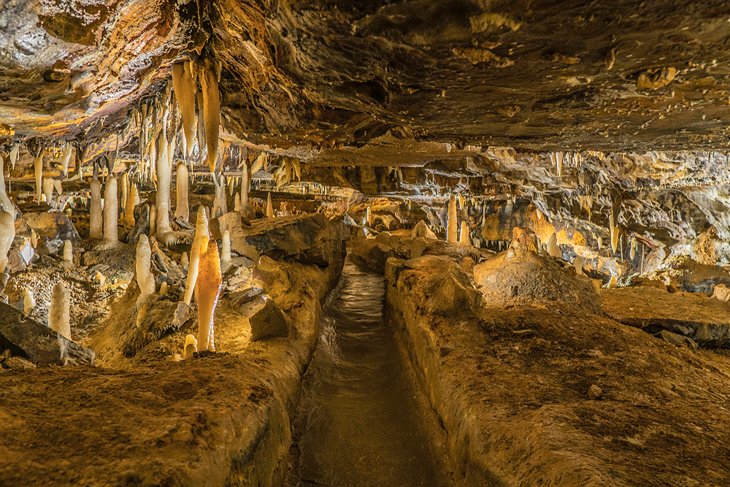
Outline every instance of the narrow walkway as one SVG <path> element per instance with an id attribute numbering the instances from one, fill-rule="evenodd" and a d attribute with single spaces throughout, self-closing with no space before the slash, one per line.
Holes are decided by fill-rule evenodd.
<path id="1" fill-rule="evenodd" d="M 343 270 L 341 286 L 325 310 L 319 344 L 304 380 L 304 391 L 295 426 L 295 445 L 288 485 L 344 487 L 359 486 L 431 486 L 446 485 L 439 477 L 433 455 L 429 447 L 430 441 L 425 431 L 412 383 L 406 372 L 404 361 L 392 330 L 383 320 L 384 281 L 382 276 L 361 271 L 348 259 Z"/>

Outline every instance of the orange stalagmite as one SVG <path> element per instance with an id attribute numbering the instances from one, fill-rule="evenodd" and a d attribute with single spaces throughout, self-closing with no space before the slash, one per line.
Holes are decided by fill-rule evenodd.
<path id="1" fill-rule="evenodd" d="M 196 289 L 198 304 L 198 320 L 199 324 L 198 343 L 198 350 L 208 350 L 215 351 L 214 340 L 214 314 L 221 288 L 222 280 L 220 261 L 217 244 L 214 240 L 209 240 L 206 251 L 200 255 L 199 268 Z"/>

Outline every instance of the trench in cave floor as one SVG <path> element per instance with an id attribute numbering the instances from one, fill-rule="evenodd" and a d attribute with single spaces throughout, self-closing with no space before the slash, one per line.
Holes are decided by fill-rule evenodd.
<path id="1" fill-rule="evenodd" d="M 447 485 L 443 468 L 437 459 L 443 457 L 435 452 L 434 441 L 438 436 L 431 413 L 426 411 L 425 400 L 416 389 L 415 380 L 392 328 L 383 318 L 384 283 L 382 275 L 361 271 L 347 258 L 340 285 L 334 293 L 324 311 L 318 346 L 303 382 L 303 393 L 296 419 L 290 471 L 287 486 L 430 486 Z"/>

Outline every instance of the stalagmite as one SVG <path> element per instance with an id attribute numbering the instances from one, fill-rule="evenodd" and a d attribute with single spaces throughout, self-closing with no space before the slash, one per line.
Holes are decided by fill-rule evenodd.
<path id="1" fill-rule="evenodd" d="M 236 192 L 234 196 L 234 212 L 239 212 L 240 214 L 241 208 L 240 197 L 240 193 Z"/>
<path id="2" fill-rule="evenodd" d="M 4 167 L 4 163 L 2 157 L 0 157 L 0 210 L 5 211 L 9 213 L 14 217 L 16 212 L 15 213 L 15 208 L 7 193 L 5 186 Z"/>
<path id="3" fill-rule="evenodd" d="M 265 214 L 267 218 L 273 218 L 274 216 L 272 200 L 271 196 L 271 192 L 267 192 L 267 200 Z"/>
<path id="4" fill-rule="evenodd" d="M 62 183 L 61 179 L 52 179 L 52 184 L 55 191 L 59 198 L 61 196 L 63 192 Z"/>
<path id="5" fill-rule="evenodd" d="M 183 252 L 180 259 L 180 265 L 183 269 L 187 270 L 189 265 L 188 256 L 187 252 Z"/>
<path id="6" fill-rule="evenodd" d="M 220 119 L 220 96 L 218 88 L 218 84 L 217 75 L 215 67 L 210 59 L 205 59 L 200 72 L 199 77 L 204 100 L 203 105 L 203 115 L 205 130 L 205 136 L 207 151 L 207 162 L 211 172 L 215 171 L 217 155 Z"/>
<path id="7" fill-rule="evenodd" d="M 241 213 L 243 217 L 247 216 L 249 207 L 249 198 L 251 174 L 249 169 L 248 162 L 244 159 L 242 166 L 241 189 Z"/>
<path id="8" fill-rule="evenodd" d="M 188 178 L 189 178 L 187 165 L 183 162 L 181 162 L 177 165 L 176 180 L 176 200 L 175 217 L 187 221 L 189 220 L 188 187 Z"/>
<path id="9" fill-rule="evenodd" d="M 34 162 L 34 168 L 36 188 L 36 202 L 41 202 L 42 189 L 43 171 L 43 153 L 42 151 L 35 157 Z"/>
<path id="10" fill-rule="evenodd" d="M 467 222 L 462 220 L 461 225 L 459 239 L 459 244 L 464 245 L 471 245 L 470 230 Z"/>
<path id="11" fill-rule="evenodd" d="M 546 249 L 548 253 L 551 257 L 558 258 L 562 258 L 562 252 L 559 247 L 557 243 L 557 238 L 556 233 L 553 232 L 549 238 L 546 245 Z"/>
<path id="12" fill-rule="evenodd" d="M 196 224 L 196 231 L 191 248 L 184 297 L 184 302 L 189 305 L 195 288 L 198 274 L 198 268 L 201 249 L 207 248 L 209 238 L 208 221 L 206 217 L 204 206 L 200 206 L 198 210 Z"/>
<path id="13" fill-rule="evenodd" d="M 136 256 L 135 263 L 136 279 L 140 292 L 137 303 L 143 302 L 146 297 L 155 293 L 155 280 L 150 268 L 151 260 L 151 250 L 149 240 L 145 234 L 140 234 L 136 247 Z"/>
<path id="14" fill-rule="evenodd" d="M 451 193 L 449 200 L 448 206 L 447 227 L 447 241 L 449 242 L 456 243 L 458 240 L 458 234 L 457 203 L 455 195 Z"/>
<path id="15" fill-rule="evenodd" d="M 156 168 L 157 181 L 156 202 L 156 234 L 162 236 L 172 231 L 170 224 L 169 214 L 170 208 L 170 189 L 171 169 L 168 156 L 168 145 L 163 131 L 161 131 L 158 137 L 158 142 Z"/>
<path id="16" fill-rule="evenodd" d="M 53 207 L 52 202 L 54 187 L 53 180 L 50 178 L 42 178 L 42 186 L 43 196 L 45 197 L 45 201 L 49 204 L 49 206 Z"/>
<path id="17" fill-rule="evenodd" d="M 577 276 L 578 275 L 582 275 L 584 274 L 583 269 L 583 260 L 581 256 L 576 256 L 573 263 L 573 267 L 575 268 Z"/>
<path id="18" fill-rule="evenodd" d="M 25 288 L 23 292 L 23 312 L 27 317 L 31 314 L 36 305 L 36 302 L 32 293 L 30 289 Z"/>
<path id="19" fill-rule="evenodd" d="M 365 219 L 364 224 L 367 224 L 368 226 L 372 226 L 372 219 L 371 212 L 371 208 L 368 206 L 366 209 L 365 215 Z"/>
<path id="20" fill-rule="evenodd" d="M 154 236 L 156 233 L 157 210 L 155 204 L 150 205 L 149 220 L 149 236 Z"/>
<path id="21" fill-rule="evenodd" d="M 91 202 L 90 205 L 90 238 L 95 239 L 102 239 L 102 214 L 101 191 L 101 185 L 95 173 L 90 183 Z"/>
<path id="22" fill-rule="evenodd" d="M 226 188 L 225 176 L 221 174 L 220 176 L 213 175 L 213 180 L 215 187 L 215 193 L 213 203 L 213 210 L 211 214 L 211 218 L 217 218 L 226 213 L 227 213 Z"/>
<path id="23" fill-rule="evenodd" d="M 616 217 L 614 213 L 613 208 L 609 215 L 609 224 L 611 247 L 614 254 L 617 252 L 619 240 L 619 229 L 616 223 Z"/>
<path id="24" fill-rule="evenodd" d="M 195 140 L 195 108 L 196 86 L 193 74 L 193 67 L 192 60 L 175 64 L 172 71 L 173 77 L 173 88 L 182 118 L 183 132 L 185 140 L 185 154 L 186 158 L 190 158 Z"/>
<path id="25" fill-rule="evenodd" d="M 136 205 L 140 203 L 139 199 L 139 195 L 136 183 L 131 183 L 130 188 L 129 194 L 126 201 L 123 220 L 125 224 L 131 227 L 135 225 L 134 209 Z"/>
<path id="26" fill-rule="evenodd" d="M 118 232 L 118 210 L 117 187 L 117 178 L 111 175 L 107 179 L 105 185 L 103 219 L 103 238 L 106 245 L 115 246 L 119 245 Z"/>
<path id="27" fill-rule="evenodd" d="M 13 216 L 8 212 L 4 211 L 0 211 L 0 272 L 4 272 L 7 266 L 8 260 L 8 253 L 15 237 L 15 224 Z"/>
<path id="28" fill-rule="evenodd" d="M 630 247 L 630 259 L 633 261 L 635 259 L 637 242 L 635 237 L 632 237 Z"/>
<path id="29" fill-rule="evenodd" d="M 58 281 L 53 287 L 50 305 L 48 313 L 48 326 L 67 339 L 71 340 L 70 317 L 70 303 L 69 294 L 63 281 Z"/>
<path id="30" fill-rule="evenodd" d="M 198 343 L 199 351 L 208 350 L 215 351 L 214 338 L 214 314 L 222 283 L 221 266 L 216 242 L 211 240 L 200 256 L 198 277 L 196 285 L 196 290 L 198 310 L 198 322 L 199 326 Z"/>
<path id="31" fill-rule="evenodd" d="M 63 252 L 63 260 L 68 263 L 73 263 L 73 246 L 71 241 L 67 239 L 67 240 L 64 241 Z"/>
<path id="32" fill-rule="evenodd" d="M 195 336 L 191 334 L 185 336 L 183 355 L 183 359 L 187 359 L 192 358 L 194 353 L 197 353 L 198 349 L 197 348 L 197 344 L 198 342 Z"/>
<path id="33" fill-rule="evenodd" d="M 221 258 L 221 264 L 222 268 L 226 268 L 230 265 L 231 261 L 231 243 L 230 234 L 229 230 L 225 230 L 222 237 Z"/>
<path id="34" fill-rule="evenodd" d="M 167 282 L 165 281 L 163 281 L 160 286 L 159 293 L 160 296 L 165 296 L 168 294 L 169 290 L 169 286 Z"/>
<path id="35" fill-rule="evenodd" d="M 129 195 L 129 177 L 126 171 L 120 176 L 120 190 L 121 194 L 120 199 L 120 205 L 122 208 L 122 212 L 126 211 L 126 206 Z"/>

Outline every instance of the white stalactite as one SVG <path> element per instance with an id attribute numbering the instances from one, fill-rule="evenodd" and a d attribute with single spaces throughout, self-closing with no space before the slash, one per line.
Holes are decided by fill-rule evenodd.
<path id="1" fill-rule="evenodd" d="M 51 301 L 48 314 L 48 326 L 67 339 L 71 340 L 70 317 L 70 300 L 68 291 L 63 281 L 58 281 L 54 286 L 52 292 Z"/>
<path id="2" fill-rule="evenodd" d="M 241 213 L 245 218 L 248 214 L 249 206 L 249 198 L 251 178 L 251 174 L 249 169 L 248 162 L 244 159 L 242 166 L 241 189 Z"/>
<path id="3" fill-rule="evenodd" d="M 9 197 L 5 187 L 4 167 L 4 163 L 2 157 L 0 157 L 0 210 L 5 211 L 9 213 L 14 217 L 16 212 L 15 211 L 15 207 Z"/>
<path id="4" fill-rule="evenodd" d="M 41 202 L 42 189 L 43 171 L 43 151 L 39 155 L 35 157 L 34 162 L 34 168 L 36 188 L 36 202 Z"/>
<path id="5" fill-rule="evenodd" d="M 67 143 L 64 147 L 62 158 L 62 177 L 66 180 L 68 177 L 68 173 L 70 162 L 74 152 L 74 148 L 71 144 Z"/>
<path id="6" fill-rule="evenodd" d="M 193 74 L 193 66 L 192 61 L 187 61 L 178 63 L 173 66 L 173 88 L 182 118 L 183 132 L 185 140 L 185 154 L 186 158 L 190 158 L 195 140 L 195 108 L 196 86 L 195 80 Z"/>
<path id="7" fill-rule="evenodd" d="M 203 102 L 202 113 L 205 129 L 205 138 L 207 150 L 207 162 L 211 172 L 215 171 L 217 156 L 220 122 L 220 95 L 218 87 L 218 79 L 216 67 L 210 59 L 205 59 L 200 71 L 199 76 L 204 101 Z"/>
<path id="8" fill-rule="evenodd" d="M 213 210 L 211 214 L 211 218 L 217 218 L 226 213 L 227 213 L 226 190 L 226 183 L 224 175 L 217 176 L 214 174 L 212 178 L 215 186 L 215 193 L 213 203 Z"/>

